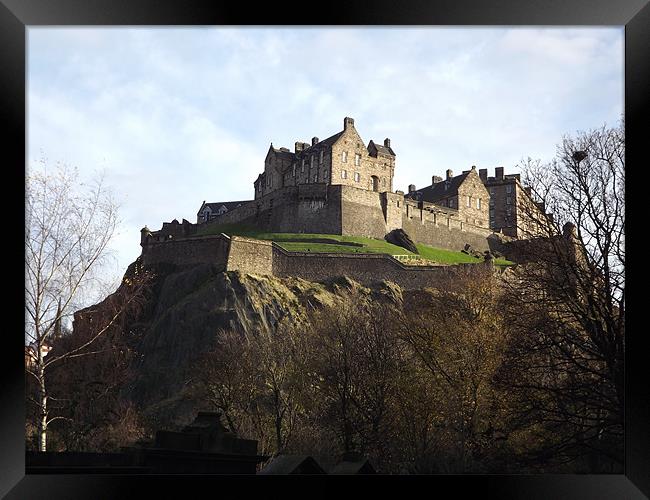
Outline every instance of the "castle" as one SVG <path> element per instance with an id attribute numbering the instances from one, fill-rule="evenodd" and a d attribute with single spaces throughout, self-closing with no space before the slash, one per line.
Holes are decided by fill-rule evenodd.
<path id="1" fill-rule="evenodd" d="M 310 143 L 296 141 L 293 153 L 287 148 L 270 145 L 264 163 L 264 171 L 254 180 L 254 199 L 232 202 L 202 203 L 194 225 L 188 221 L 165 223 L 160 231 L 151 232 L 146 226 L 142 231 L 143 259 L 150 262 L 219 262 L 228 270 L 238 269 L 278 275 L 295 275 L 318 279 L 309 268 L 317 258 L 326 259 L 320 265 L 361 276 L 359 266 L 368 266 L 368 273 L 381 271 L 399 277 L 410 276 L 409 280 L 421 281 L 413 273 L 388 255 L 298 255 L 270 243 L 216 234 L 212 239 L 198 236 L 206 223 L 225 227 L 235 224 L 267 232 L 332 234 L 358 236 L 382 239 L 395 230 L 404 230 L 413 242 L 453 250 L 462 250 L 468 245 L 481 252 L 503 248 L 504 243 L 538 234 L 530 209 L 542 215 L 545 208 L 533 200 L 530 191 L 521 184 L 519 175 L 504 175 L 503 168 L 497 168 L 494 177 L 488 177 L 486 169 L 477 170 L 475 165 L 456 176 L 448 169 L 445 178 L 432 176 L 432 185 L 419 189 L 410 184 L 407 193 L 393 189 L 396 153 L 387 137 L 381 144 L 370 140 L 367 147 L 356 129 L 354 119 L 346 117 L 343 122 L 343 130 L 321 141 L 315 136 Z M 440 271 L 431 269 L 432 276 Z"/>
<path id="2" fill-rule="evenodd" d="M 397 155 L 387 137 L 381 145 L 372 140 L 365 146 L 352 118 L 346 117 L 343 123 L 343 130 L 322 141 L 313 136 L 311 144 L 297 141 L 293 153 L 286 147 L 275 148 L 271 143 L 264 162 L 264 170 L 254 182 L 254 200 L 238 202 L 203 203 L 197 214 L 197 224 L 216 222 L 223 224 L 241 223 L 273 232 L 319 233 L 364 236 L 381 239 L 393 229 L 403 229 L 417 242 L 460 251 L 467 243 L 480 250 L 488 250 L 488 237 L 494 233 L 518 239 L 532 232 L 532 227 L 526 227 L 525 207 L 536 206 L 543 212 L 543 207 L 535 204 L 528 189 L 521 185 L 519 174 L 504 175 L 503 167 L 496 168 L 494 177 L 488 177 L 486 168 L 477 171 L 475 166 L 454 177 L 452 170 L 447 170 L 445 179 L 433 175 L 431 185 L 418 190 L 411 184 L 407 193 L 392 190 Z"/>

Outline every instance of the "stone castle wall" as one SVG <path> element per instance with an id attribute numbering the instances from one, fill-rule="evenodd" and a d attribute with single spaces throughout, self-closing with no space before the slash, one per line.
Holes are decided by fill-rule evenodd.
<path id="1" fill-rule="evenodd" d="M 239 271 L 250 274 L 257 274 L 261 275 L 270 274 L 274 274 L 273 267 L 273 242 L 257 240 L 233 236 L 231 240 L 229 255 L 228 254 L 226 269 L 228 271 Z"/>
<path id="2" fill-rule="evenodd" d="M 163 263 L 168 263 L 182 266 L 203 263 L 213 263 L 225 268 L 228 261 L 231 239 L 226 235 L 220 235 L 201 236 L 177 239 L 173 238 L 165 241 L 149 241 L 143 245 L 142 254 L 142 263 L 148 265 Z"/>
<path id="3" fill-rule="evenodd" d="M 394 229 L 403 228 L 415 242 L 458 251 L 468 243 L 480 251 L 488 250 L 487 237 L 491 234 L 490 230 L 459 219 L 457 211 L 451 209 L 434 211 L 417 202 L 407 200 L 399 193 L 375 192 L 349 186 L 318 184 L 310 184 L 280 189 L 223 215 L 216 219 L 212 224 L 241 224 L 272 232 L 339 234 L 362 236 L 380 239 Z"/>
<path id="4" fill-rule="evenodd" d="M 459 273 L 465 273 L 484 268 L 487 264 L 465 264 L 449 266 L 407 266 L 388 255 L 382 254 L 351 254 L 327 253 L 288 252 L 274 244 L 273 267 L 273 274 L 279 277 L 297 277 L 311 281 L 322 281 L 337 276 L 346 276 L 362 284 L 371 285 L 384 281 L 390 281 L 399 285 L 402 289 L 409 290 L 431 287 L 448 287 L 454 282 Z"/>
<path id="5" fill-rule="evenodd" d="M 364 285 L 372 285 L 385 280 L 393 282 L 408 290 L 430 287 L 451 286 L 458 274 L 483 270 L 486 264 L 464 264 L 452 266 L 406 266 L 389 255 L 381 254 L 351 254 L 329 253 L 289 252 L 272 242 L 250 239 L 236 236 L 217 235 L 173 240 L 162 242 L 151 241 L 143 246 L 143 263 L 148 264 L 166 263 L 182 266 L 204 263 L 212 263 L 223 266 L 224 271 L 238 271 L 249 274 L 272 275 L 279 277 L 296 277 L 311 281 L 322 281 L 338 276 L 346 276 Z"/>

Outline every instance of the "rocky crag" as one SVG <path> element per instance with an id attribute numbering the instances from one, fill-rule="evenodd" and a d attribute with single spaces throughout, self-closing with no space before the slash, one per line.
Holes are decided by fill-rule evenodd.
<path id="1" fill-rule="evenodd" d="M 312 282 L 297 278 L 279 278 L 274 276 L 246 274 L 237 271 L 225 272 L 222 266 L 204 264 L 184 267 L 161 265 L 151 267 L 153 277 L 144 306 L 135 314 L 129 314 L 124 330 L 135 333 L 137 337 L 137 357 L 133 365 L 133 379 L 124 390 L 124 395 L 147 413 L 167 416 L 162 423 L 174 421 L 178 422 L 191 417 L 199 402 L 188 400 L 187 393 L 192 381 L 188 371 L 203 354 L 211 349 L 220 331 L 233 330 L 247 335 L 274 329 L 279 321 L 302 322 L 311 309 L 337 304 L 351 289 L 358 289 L 369 295 L 372 300 L 388 300 L 398 303 L 402 301 L 404 292 L 395 284 L 383 281 L 371 289 L 345 277 L 333 278 L 323 282 Z M 92 321 L 111 300 L 109 296 L 104 302 L 76 314 L 74 328 L 77 333 L 91 326 Z M 132 280 L 137 262 L 130 266 L 124 280 Z"/>

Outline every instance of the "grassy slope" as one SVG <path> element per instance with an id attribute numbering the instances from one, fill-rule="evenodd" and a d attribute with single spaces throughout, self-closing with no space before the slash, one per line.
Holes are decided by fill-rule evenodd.
<path id="1" fill-rule="evenodd" d="M 349 253 L 383 253 L 393 255 L 414 255 L 404 248 L 389 243 L 383 240 L 354 236 L 294 233 L 268 233 L 238 225 L 212 225 L 202 228 L 198 234 L 204 235 L 222 233 L 236 235 L 258 239 L 275 241 L 283 248 L 289 251 Z M 477 263 L 483 261 L 461 252 L 435 248 L 421 244 L 417 244 L 418 251 L 421 257 L 434 262 L 446 264 L 471 263 Z M 504 259 L 495 259 L 495 265 L 508 265 L 512 263 Z M 343 243 L 353 243 L 363 246 L 347 245 Z M 332 240 L 332 243 L 323 242 L 318 240 Z"/>

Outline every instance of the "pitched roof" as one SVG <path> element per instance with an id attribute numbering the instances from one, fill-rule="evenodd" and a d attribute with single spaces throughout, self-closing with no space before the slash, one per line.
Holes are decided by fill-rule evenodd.
<path id="1" fill-rule="evenodd" d="M 263 475 L 270 474 L 325 474 L 325 472 L 311 456 L 305 455 L 287 455 L 281 454 L 276 457 L 263 469 L 258 473 Z"/>
<path id="2" fill-rule="evenodd" d="M 224 205 L 228 211 L 250 202 L 250 200 L 245 200 L 243 201 L 216 202 L 206 203 L 202 204 L 200 208 L 198 213 L 200 213 L 204 206 L 210 206 L 211 211 L 215 211 L 219 210 Z"/>
<path id="3" fill-rule="evenodd" d="M 284 159 L 289 159 L 287 160 L 292 161 L 294 160 L 296 155 L 290 151 L 286 148 L 276 148 L 272 146 L 271 146 L 275 154 L 280 157 Z"/>
<path id="4" fill-rule="evenodd" d="M 381 144 L 376 143 L 372 140 L 371 140 L 368 146 L 368 150 L 372 146 L 380 153 L 389 155 L 396 156 L 395 153 L 390 146 L 388 147 L 385 146 Z"/>
<path id="5" fill-rule="evenodd" d="M 291 162 L 309 155 L 320 151 L 324 147 L 333 145 L 340 137 L 344 133 L 341 131 L 321 141 L 314 145 L 309 145 L 304 149 L 297 152 L 293 152 L 286 150 L 288 148 L 276 148 L 272 146 L 271 147 L 274 153 L 281 158 L 291 161 Z"/>
<path id="6" fill-rule="evenodd" d="M 456 196 L 458 193 L 458 189 L 469 173 L 467 172 L 456 176 L 452 177 L 450 181 L 445 180 L 415 191 L 406 195 L 409 198 L 433 203 L 451 196 Z"/>
<path id="7" fill-rule="evenodd" d="M 341 461 L 333 467 L 328 470 L 328 474 L 348 475 L 357 474 L 373 474 L 377 472 L 367 459 L 363 459 L 358 461 Z"/>

